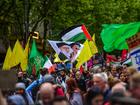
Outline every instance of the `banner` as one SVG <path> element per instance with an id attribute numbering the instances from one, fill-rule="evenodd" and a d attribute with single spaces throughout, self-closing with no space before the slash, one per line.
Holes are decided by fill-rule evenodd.
<path id="1" fill-rule="evenodd" d="M 71 61 L 72 62 L 74 62 L 79 55 L 83 47 L 83 45 L 79 43 L 75 42 L 71 42 L 57 41 L 48 40 L 50 44 L 55 51 L 58 55 L 58 56 L 60 59 L 61 60 L 66 60 L 67 59 Z"/>
<path id="2" fill-rule="evenodd" d="M 132 65 L 138 69 L 139 71 L 140 69 L 140 33 L 137 33 L 137 34 L 127 40 L 128 45 L 129 47 L 129 51 L 132 62 Z"/>
<path id="3" fill-rule="evenodd" d="M 133 66 L 136 67 L 140 72 L 140 47 L 137 48 L 132 50 L 130 53 L 131 58 Z"/>

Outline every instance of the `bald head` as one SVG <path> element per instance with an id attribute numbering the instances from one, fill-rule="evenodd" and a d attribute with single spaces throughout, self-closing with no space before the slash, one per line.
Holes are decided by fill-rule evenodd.
<path id="1" fill-rule="evenodd" d="M 41 85 L 40 89 L 40 93 L 42 92 L 46 92 L 44 91 L 50 92 L 54 91 L 53 86 L 53 85 L 49 83 L 45 83 Z"/>
<path id="2" fill-rule="evenodd" d="M 45 83 L 41 85 L 40 90 L 40 97 L 43 102 L 44 105 L 48 105 L 50 102 L 51 101 L 53 100 L 54 96 L 54 89 L 52 84 L 48 83 Z"/>
<path id="3" fill-rule="evenodd" d="M 119 92 L 123 93 L 123 95 L 126 91 L 125 85 L 127 85 L 125 83 L 121 82 L 119 83 L 118 83 L 112 87 L 112 93 Z"/>

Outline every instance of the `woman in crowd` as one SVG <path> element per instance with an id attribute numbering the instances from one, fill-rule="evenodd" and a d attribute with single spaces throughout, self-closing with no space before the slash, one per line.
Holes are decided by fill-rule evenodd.
<path id="1" fill-rule="evenodd" d="M 69 79 L 68 79 L 66 83 L 67 87 L 67 94 L 66 95 L 71 104 L 72 105 L 83 105 L 82 97 L 80 91 L 80 89 L 79 89 L 77 84 L 75 80 L 76 79 L 71 78 Z"/>
<path id="2" fill-rule="evenodd" d="M 127 81 L 127 77 L 126 73 L 122 72 L 119 76 L 119 78 L 122 82 L 126 82 Z"/>
<path id="3" fill-rule="evenodd" d="M 103 105 L 104 99 L 103 94 L 100 90 L 99 88 L 95 87 L 91 89 L 87 92 L 87 94 L 85 100 L 85 105 Z"/>

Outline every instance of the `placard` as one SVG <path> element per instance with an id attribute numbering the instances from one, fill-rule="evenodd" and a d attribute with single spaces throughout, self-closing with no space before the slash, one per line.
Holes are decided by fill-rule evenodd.
<path id="1" fill-rule="evenodd" d="M 0 89 L 3 90 L 11 90 L 15 88 L 15 85 L 17 81 L 17 73 L 16 75 L 17 71 L 15 70 L 4 71 L 0 70 Z"/>
<path id="2" fill-rule="evenodd" d="M 129 48 L 129 50 L 127 51 L 129 51 L 133 66 L 137 68 L 139 71 L 140 69 L 140 33 L 137 33 L 137 34 L 128 39 L 127 41 Z"/>

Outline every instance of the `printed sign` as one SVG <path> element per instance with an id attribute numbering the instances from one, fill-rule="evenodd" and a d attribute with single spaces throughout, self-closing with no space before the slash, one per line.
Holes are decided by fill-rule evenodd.
<path id="1" fill-rule="evenodd" d="M 137 33 L 137 34 L 127 40 L 128 45 L 129 47 L 129 51 L 133 66 L 137 68 L 139 71 L 140 69 L 140 33 Z"/>
<path id="2" fill-rule="evenodd" d="M 15 85 L 17 81 L 17 74 L 16 76 L 17 71 L 15 70 L 4 71 L 0 70 L 0 82 L 1 86 L 0 84 L 0 89 L 5 90 L 11 90 L 15 88 Z"/>
<path id="3" fill-rule="evenodd" d="M 134 67 L 136 67 L 139 71 L 140 69 L 140 47 L 139 47 L 135 49 L 133 49 L 130 53 L 131 59 Z"/>

